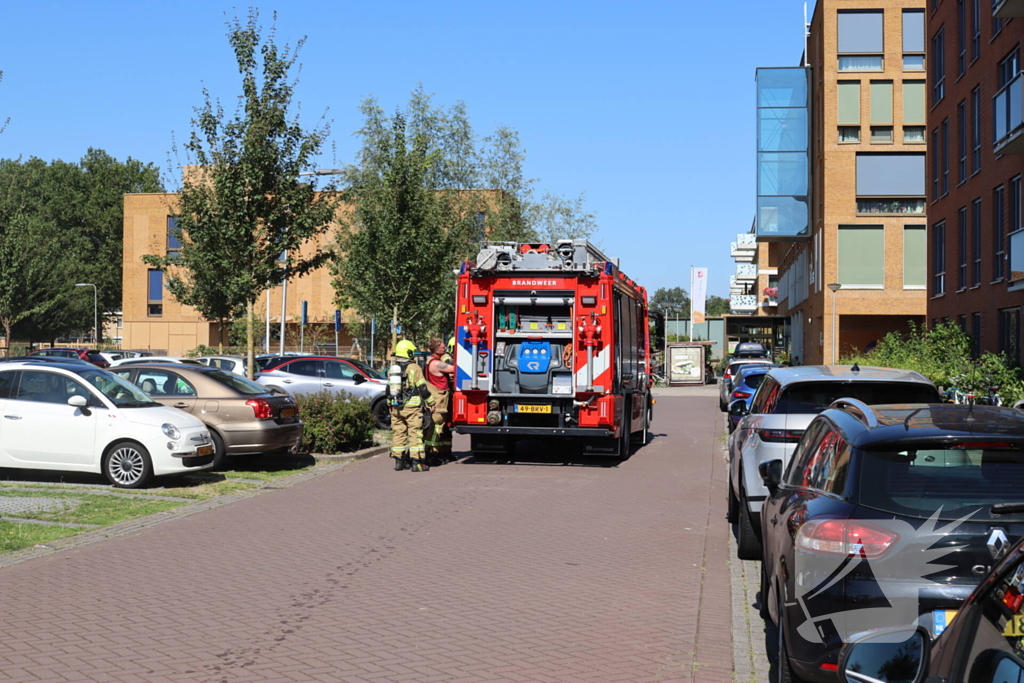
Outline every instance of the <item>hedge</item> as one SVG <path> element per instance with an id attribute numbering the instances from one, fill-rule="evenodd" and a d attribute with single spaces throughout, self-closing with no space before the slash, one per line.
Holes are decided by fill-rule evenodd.
<path id="1" fill-rule="evenodd" d="M 303 395 L 296 397 L 300 417 L 304 424 L 302 449 L 310 453 L 333 454 L 350 452 L 373 443 L 373 435 L 376 422 L 368 401 L 353 399 L 343 394 L 339 395 L 323 391 L 315 394 Z"/>

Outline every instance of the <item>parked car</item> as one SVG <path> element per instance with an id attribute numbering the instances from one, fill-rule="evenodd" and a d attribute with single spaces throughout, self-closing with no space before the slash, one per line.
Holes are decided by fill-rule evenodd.
<path id="1" fill-rule="evenodd" d="M 343 358 L 341 359 L 353 366 L 362 373 L 368 377 L 368 379 L 380 381 L 387 383 L 387 376 L 382 372 L 373 368 L 366 363 L 357 359 L 347 358 Z"/>
<path id="2" fill-rule="evenodd" d="M 70 358 L 85 361 L 101 368 L 107 368 L 111 365 L 98 351 L 84 348 L 44 348 L 32 352 L 28 355 L 32 357 L 40 356 L 58 358 Z"/>
<path id="3" fill-rule="evenodd" d="M 167 408 L 154 401 L 132 384 L 105 370 L 77 363 L 55 363 L 33 360 L 20 363 L 10 363 L 0 366 L 0 450 L 0 467 L 103 473 L 114 487 L 137 488 L 148 485 L 153 477 L 207 469 L 213 465 L 214 449 L 210 433 L 200 420 L 181 411 Z"/>
<path id="4" fill-rule="evenodd" d="M 100 355 L 109 362 L 112 363 L 118 360 L 130 358 L 140 358 L 153 356 L 148 352 L 144 352 L 129 350 L 116 350 L 114 351 L 108 351 L 100 352 Z"/>
<path id="5" fill-rule="evenodd" d="M 737 547 L 739 559 L 761 559 L 760 508 L 768 493 L 757 471 L 760 463 L 777 459 L 787 464 L 795 446 L 814 417 L 840 397 L 856 398 L 868 404 L 885 403 L 939 403 L 939 392 L 932 382 L 914 371 L 855 366 L 806 366 L 771 369 L 759 388 L 749 408 L 741 402 L 730 405 L 730 415 L 742 418 L 729 440 L 730 477 L 728 491 L 728 520 L 738 526 Z"/>
<path id="6" fill-rule="evenodd" d="M 729 362 L 719 384 L 719 398 L 720 408 L 723 412 L 727 411 L 730 401 L 729 397 L 732 391 L 732 383 L 740 367 L 745 367 L 748 365 L 755 365 L 765 367 L 773 364 L 768 358 L 732 358 Z"/>
<path id="7" fill-rule="evenodd" d="M 371 380 L 348 363 L 338 358 L 322 357 L 295 357 L 281 364 L 256 374 L 256 381 L 261 385 L 287 393 L 293 396 L 320 392 L 325 390 L 331 393 L 345 393 L 357 398 L 369 400 L 379 428 L 387 428 L 390 424 L 390 412 L 385 398 L 386 382 Z"/>
<path id="8" fill-rule="evenodd" d="M 193 414 L 204 422 L 209 429 L 214 447 L 214 468 L 222 466 L 226 457 L 238 455 L 259 455 L 287 451 L 300 446 L 303 428 L 293 397 L 272 393 L 265 387 L 240 376 L 220 369 L 186 364 L 134 364 L 129 366 L 115 368 L 111 371 L 135 385 L 157 402 Z"/>
<path id="9" fill-rule="evenodd" d="M 198 366 L 203 366 L 204 364 L 195 359 L 165 356 L 148 356 L 150 357 L 124 358 L 112 363 L 110 367 L 121 367 L 127 365 L 132 365 L 150 363 L 163 363 L 182 364 Z"/>
<path id="10" fill-rule="evenodd" d="M 93 363 L 76 358 L 55 357 L 36 355 L 38 356 L 18 356 L 0 357 L 0 362 L 25 362 L 27 361 L 45 363 L 60 363 L 82 365 L 96 367 Z"/>
<path id="11" fill-rule="evenodd" d="M 838 669 L 847 683 L 894 680 L 890 675 L 896 662 L 902 667 L 900 683 L 922 683 L 926 680 L 947 683 L 1016 683 L 1024 678 L 1024 628 L 1024 611 L 1018 598 L 1024 593 L 1024 544 L 1018 543 L 983 579 L 959 609 L 956 619 L 933 641 L 930 633 L 923 627 L 872 631 L 863 634 L 841 650 Z"/>
<path id="12" fill-rule="evenodd" d="M 207 366 L 218 368 L 227 372 L 243 376 L 247 376 L 247 369 L 246 359 L 240 356 L 203 356 L 192 359 Z"/>
<path id="13" fill-rule="evenodd" d="M 867 405 L 857 399 L 840 399 L 812 421 L 784 473 L 781 459 L 763 462 L 759 470 L 770 492 L 762 517 L 764 548 L 762 602 L 779 629 L 780 665 L 795 680 L 834 681 L 841 645 L 854 631 L 919 624 L 933 636 L 941 633 L 976 585 L 1024 531 L 1024 415 L 1001 407 L 936 404 Z M 1019 608 L 1024 600 L 1018 593 L 1013 602 Z"/>
<path id="14" fill-rule="evenodd" d="M 734 401 L 742 401 L 748 409 L 758 388 L 771 368 L 780 366 L 772 365 L 749 364 L 738 367 L 738 373 L 734 378 L 732 384 L 732 390 L 730 394 L 730 404 Z M 730 433 L 734 432 L 736 427 L 742 418 L 738 415 L 728 414 L 728 429 Z"/>
<path id="15" fill-rule="evenodd" d="M 293 360 L 298 357 L 326 357 L 313 354 L 300 354 L 297 352 L 291 352 L 284 354 L 261 354 L 255 358 L 257 371 L 268 370 L 272 369 L 286 362 Z"/>
<path id="16" fill-rule="evenodd" d="M 770 353 L 765 344 L 758 342 L 742 342 L 737 344 L 733 351 L 732 356 L 737 359 L 742 358 L 759 358 L 770 359 Z"/>

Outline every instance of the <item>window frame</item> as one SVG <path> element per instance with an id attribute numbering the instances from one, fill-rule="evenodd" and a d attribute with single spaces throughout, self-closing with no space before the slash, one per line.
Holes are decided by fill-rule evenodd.
<path id="1" fill-rule="evenodd" d="M 970 281 L 970 286 L 976 287 L 981 284 L 982 274 L 982 198 L 977 198 L 972 200 L 970 217 L 971 227 L 971 249 L 973 257 L 972 261 L 973 265 Z"/>
<path id="2" fill-rule="evenodd" d="M 958 234 L 957 238 L 958 252 L 958 266 L 957 291 L 962 291 L 966 289 L 967 285 L 967 273 L 968 267 L 967 248 L 968 232 L 967 207 L 963 206 L 958 209 L 957 214 L 957 220 Z"/>
<path id="3" fill-rule="evenodd" d="M 932 106 L 938 104 L 945 97 L 945 65 L 944 42 L 944 26 L 941 26 L 935 33 L 932 38 L 931 62 L 932 64 Z"/>
<path id="4" fill-rule="evenodd" d="M 972 90 L 971 95 L 971 134 L 972 154 L 971 175 L 979 174 L 981 167 L 981 149 L 982 145 L 981 122 L 981 86 L 979 85 Z"/>
<path id="5" fill-rule="evenodd" d="M 1005 185 L 999 185 L 993 189 L 993 248 L 994 266 L 992 283 L 999 282 L 1005 278 L 1005 238 L 1006 234 L 1005 227 L 1006 210 L 1004 205 L 1006 190 Z"/>
<path id="6" fill-rule="evenodd" d="M 967 100 L 962 100 L 957 106 L 957 128 L 959 153 L 958 164 L 958 185 L 967 181 L 967 159 L 968 155 L 967 132 Z"/>
<path id="7" fill-rule="evenodd" d="M 162 317 L 163 313 L 163 306 L 164 274 L 161 269 L 149 268 L 147 271 L 147 317 Z M 159 273 L 159 297 L 154 297 L 154 284 L 153 279 L 155 273 Z"/>
<path id="8" fill-rule="evenodd" d="M 931 256 L 932 268 L 932 298 L 945 295 L 946 237 L 945 232 L 947 223 L 943 220 L 936 223 L 932 226 L 932 252 Z"/>

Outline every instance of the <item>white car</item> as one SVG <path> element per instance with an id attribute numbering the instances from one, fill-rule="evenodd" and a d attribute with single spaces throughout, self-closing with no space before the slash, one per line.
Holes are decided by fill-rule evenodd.
<path id="1" fill-rule="evenodd" d="M 212 356 L 203 356 L 192 359 L 208 366 L 218 368 L 224 371 L 247 377 L 246 366 L 246 359 L 240 356 L 226 356 L 214 355 Z"/>
<path id="2" fill-rule="evenodd" d="M 116 350 L 114 351 L 107 351 L 99 352 L 102 357 L 109 363 L 124 359 L 147 357 L 149 353 L 135 351 L 123 350 Z"/>
<path id="3" fill-rule="evenodd" d="M 111 367 L 118 367 L 126 365 L 148 363 L 174 363 L 181 364 L 204 365 L 196 359 L 165 356 L 147 356 L 149 357 L 123 358 L 111 363 Z"/>
<path id="4" fill-rule="evenodd" d="M 26 361 L 2 365 L 0 372 L 0 467 L 102 473 L 115 487 L 136 488 L 146 486 L 153 477 L 209 469 L 213 463 L 213 443 L 208 428 L 196 417 L 177 409 L 160 405 L 131 383 L 105 370 L 84 365 Z"/>

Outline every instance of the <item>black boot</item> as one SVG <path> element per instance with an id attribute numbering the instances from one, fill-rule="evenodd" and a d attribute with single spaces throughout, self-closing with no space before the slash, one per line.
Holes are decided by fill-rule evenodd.
<path id="1" fill-rule="evenodd" d="M 395 463 L 394 467 L 395 471 L 401 471 L 408 468 L 408 464 L 404 458 L 394 457 Z"/>
<path id="2" fill-rule="evenodd" d="M 429 471 L 430 467 L 423 459 L 414 461 L 411 469 L 415 472 L 422 472 Z"/>

